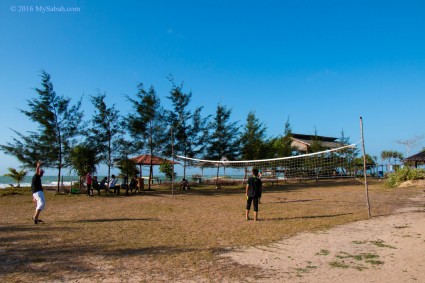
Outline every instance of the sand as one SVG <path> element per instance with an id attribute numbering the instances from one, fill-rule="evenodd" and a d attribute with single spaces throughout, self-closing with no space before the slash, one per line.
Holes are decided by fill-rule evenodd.
<path id="1" fill-rule="evenodd" d="M 372 217 L 371 219 L 342 225 L 328 230 L 314 233 L 303 233 L 267 246 L 263 246 L 232 249 L 223 256 L 243 265 L 252 265 L 252 268 L 261 270 L 262 275 L 258 278 L 251 278 L 247 281 L 264 282 L 396 282 L 425 282 L 425 194 L 415 199 L 416 206 L 398 211 L 395 215 L 380 217 Z"/>

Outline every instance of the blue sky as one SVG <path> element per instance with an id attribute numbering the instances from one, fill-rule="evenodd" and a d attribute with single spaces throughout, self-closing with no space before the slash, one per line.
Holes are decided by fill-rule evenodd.
<path id="1" fill-rule="evenodd" d="M 26 132 L 35 128 L 17 109 L 27 109 L 27 100 L 35 97 L 34 88 L 40 86 L 40 73 L 42 69 L 50 73 L 57 93 L 76 100 L 84 95 L 83 104 L 87 120 L 91 115 L 92 108 L 88 98 L 99 89 L 107 94 L 107 103 L 114 103 L 123 114 L 132 108 L 123 95 L 134 96 L 138 82 L 154 86 L 166 107 L 171 104 L 166 98 L 171 87 L 167 77 L 171 73 L 176 82 L 184 82 L 185 90 L 193 93 L 191 107 L 204 106 L 204 114 L 213 114 L 219 103 L 232 109 L 232 119 L 243 125 L 249 111 L 255 111 L 257 117 L 268 126 L 268 136 L 280 135 L 288 116 L 294 133 L 313 134 L 316 128 L 318 135 L 339 137 L 342 129 L 352 142 L 360 141 L 359 117 L 363 116 L 367 154 L 379 156 L 382 150 L 396 150 L 406 154 L 406 148 L 396 141 L 425 136 L 423 108 L 425 101 L 425 1 L 355 1 L 348 0 L 216 1 L 195 0 L 123 1 L 7 1 L 0 2 L 0 96 L 4 101 L 0 117 L 1 145 L 12 140 L 13 133 L 10 129 Z M 0 175 L 4 174 L 7 167 L 21 166 L 15 158 L 0 153 Z M 415 153 L 425 146 L 423 137 L 409 154 Z M 78 11 L 51 11 L 72 8 Z"/>

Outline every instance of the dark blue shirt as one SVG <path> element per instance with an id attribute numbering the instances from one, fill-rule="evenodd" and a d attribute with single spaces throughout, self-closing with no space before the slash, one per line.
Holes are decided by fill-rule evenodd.
<path id="1" fill-rule="evenodd" d="M 260 179 L 256 177 L 249 177 L 248 182 L 249 187 L 248 188 L 248 196 L 250 197 L 257 198 L 261 197 L 262 184 L 261 179 Z"/>
<path id="2" fill-rule="evenodd" d="M 35 174 L 32 179 L 31 187 L 32 191 L 32 193 L 38 192 L 39 191 L 43 191 L 41 180 L 41 176 L 36 174 Z"/>

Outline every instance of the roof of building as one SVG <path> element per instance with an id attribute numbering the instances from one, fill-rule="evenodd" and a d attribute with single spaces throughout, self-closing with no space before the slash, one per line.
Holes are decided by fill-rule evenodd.
<path id="1" fill-rule="evenodd" d="M 425 162 L 425 151 L 421 151 L 423 152 L 420 152 L 416 154 L 406 158 L 402 160 L 403 162 L 416 161 L 421 162 Z"/>
<path id="2" fill-rule="evenodd" d="M 297 134 L 292 134 L 292 137 L 296 139 L 308 140 L 310 141 L 315 139 L 316 138 L 323 142 L 333 142 L 339 138 L 331 137 L 321 136 L 317 135 L 313 135 Z"/>
<path id="3" fill-rule="evenodd" d="M 171 162 L 173 161 L 169 160 L 159 157 L 151 155 L 143 154 L 145 155 L 141 155 L 131 158 L 137 165 L 150 165 L 152 161 L 152 165 L 160 165 L 165 161 Z M 174 164 L 179 164 L 178 162 L 174 161 Z"/>
<path id="4" fill-rule="evenodd" d="M 333 148 L 337 148 L 343 146 L 343 144 L 335 141 L 339 138 L 321 136 L 315 135 L 296 134 L 292 134 L 292 139 L 310 146 L 314 140 L 316 140 L 324 147 L 332 149 Z"/>

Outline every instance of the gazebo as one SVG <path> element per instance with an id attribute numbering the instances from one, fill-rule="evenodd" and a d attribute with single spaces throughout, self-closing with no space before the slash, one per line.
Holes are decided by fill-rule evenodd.
<path id="1" fill-rule="evenodd" d="M 406 158 L 401 161 L 406 164 L 407 163 L 413 163 L 415 168 L 417 168 L 420 163 L 425 164 L 425 151 L 423 151 L 421 152 Z"/>
<path id="2" fill-rule="evenodd" d="M 142 177 L 142 166 L 150 166 L 151 164 L 154 166 L 158 166 L 162 164 L 165 161 L 175 164 L 180 164 L 180 163 L 152 155 L 144 154 L 142 155 L 141 155 L 131 158 L 135 163 L 137 165 L 139 165 L 140 177 L 141 179 Z M 152 177 L 154 176 L 150 176 L 150 179 L 154 178 Z"/>

